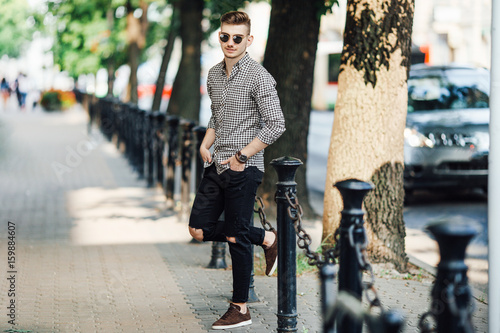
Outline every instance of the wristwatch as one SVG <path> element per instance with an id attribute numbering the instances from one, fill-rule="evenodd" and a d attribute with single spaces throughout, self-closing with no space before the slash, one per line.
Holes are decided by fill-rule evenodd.
<path id="1" fill-rule="evenodd" d="M 248 159 L 248 156 L 241 153 L 241 151 L 238 151 L 235 156 L 236 156 L 236 159 L 241 163 L 246 163 Z"/>

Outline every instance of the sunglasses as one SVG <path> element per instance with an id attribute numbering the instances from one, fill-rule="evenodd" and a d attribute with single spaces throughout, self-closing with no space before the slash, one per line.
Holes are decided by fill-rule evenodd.
<path id="1" fill-rule="evenodd" d="M 229 34 L 221 33 L 219 36 L 220 40 L 225 43 L 229 41 L 230 36 Z M 235 44 L 239 44 L 242 42 L 243 38 L 242 36 L 234 35 L 232 38 Z"/>

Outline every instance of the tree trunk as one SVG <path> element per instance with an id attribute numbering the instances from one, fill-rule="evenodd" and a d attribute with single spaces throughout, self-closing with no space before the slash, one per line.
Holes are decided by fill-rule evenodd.
<path id="1" fill-rule="evenodd" d="M 113 91 L 115 78 L 115 70 L 114 61 L 111 59 L 109 59 L 107 64 L 108 82 L 107 86 L 108 86 L 107 96 L 110 97 L 114 96 L 113 95 Z"/>
<path id="2" fill-rule="evenodd" d="M 167 110 L 167 113 L 171 115 L 180 115 L 185 118 L 191 120 L 198 121 L 199 117 L 201 98 L 200 86 L 201 66 L 201 52 L 202 30 L 201 26 L 203 6 L 204 6 L 203 0 L 180 0 L 180 34 L 182 41 L 182 57 L 176 77 L 173 84 L 172 93 Z"/>
<path id="3" fill-rule="evenodd" d="M 137 71 L 139 64 L 141 53 L 146 43 L 146 34 L 148 25 L 147 20 L 147 9 L 148 7 L 146 2 L 141 0 L 140 2 L 140 6 L 142 10 L 142 15 L 139 19 L 134 16 L 134 9 L 130 0 L 127 0 L 127 30 L 128 52 L 128 59 L 130 68 L 129 89 L 129 101 L 133 103 L 137 104 L 138 100 L 138 88 Z"/>
<path id="4" fill-rule="evenodd" d="M 107 86 L 108 86 L 107 96 L 112 98 L 113 94 L 114 85 L 115 77 L 115 61 L 113 57 L 109 57 L 106 61 L 107 62 L 108 82 Z M 114 12 L 112 8 L 108 8 L 106 12 L 107 21 L 109 32 L 110 30 L 110 35 L 113 30 L 114 24 Z"/>
<path id="5" fill-rule="evenodd" d="M 405 126 L 407 102 L 407 80 L 408 76 L 414 4 L 412 0 L 349 0 L 339 80 L 339 89 L 330 145 L 327 169 L 327 181 L 325 190 L 323 224 L 323 240 L 328 243 L 332 243 L 332 237 L 340 222 L 340 215 L 343 205 L 339 192 L 331 186 L 338 181 L 351 178 L 374 182 L 375 188 L 365 199 L 366 224 L 369 240 L 369 248 L 372 260 L 390 262 L 403 272 L 406 268 L 407 258 L 405 251 L 405 230 L 403 218 L 403 201 L 404 197 L 403 182 L 403 152 L 404 142 L 403 133 Z"/>
<path id="6" fill-rule="evenodd" d="M 297 188 L 297 195 L 306 216 L 311 216 L 313 212 L 308 199 L 308 192 L 306 184 L 307 138 L 311 105 L 313 77 L 321 14 L 318 9 L 318 4 L 322 5 L 323 1 L 273 0 L 271 13 L 269 33 L 264 60 L 264 66 L 276 80 L 278 93 L 286 122 L 286 132 L 272 145 L 265 150 L 266 165 L 273 159 L 282 156 L 291 156 L 299 159 L 305 164 L 298 169 L 296 176 Z M 270 203 L 274 200 L 277 179 L 276 172 L 268 166 L 259 193 L 262 197 L 271 216 L 275 215 L 275 205 Z"/>
<path id="7" fill-rule="evenodd" d="M 161 65 L 158 77 L 156 84 L 156 87 L 152 105 L 152 110 L 156 111 L 160 109 L 162 98 L 163 90 L 165 83 L 166 74 L 171 55 L 174 47 L 174 43 L 178 33 L 178 21 L 177 15 L 178 9 L 177 2 L 173 2 L 173 9 L 170 26 L 168 32 L 167 39 L 167 43 L 165 47 Z"/>

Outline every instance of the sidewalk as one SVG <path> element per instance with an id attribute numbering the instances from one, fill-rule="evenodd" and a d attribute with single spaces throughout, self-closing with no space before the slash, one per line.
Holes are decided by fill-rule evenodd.
<path id="1" fill-rule="evenodd" d="M 42 333 L 62 332 L 211 332 L 210 325 L 226 311 L 232 288 L 231 270 L 211 270 L 205 268 L 210 259 L 211 244 L 191 244 L 186 221 L 180 221 L 176 214 L 165 209 L 164 199 L 160 189 L 148 189 L 143 181 L 138 179 L 119 152 L 94 129 L 88 136 L 86 129 L 87 117 L 81 109 L 51 114 L 39 112 L 21 114 L 14 112 L 0 115 L 0 268 L 0 332 L 10 328 L 7 306 L 15 299 L 15 329 Z M 377 272 L 376 288 L 385 307 L 400 309 L 407 315 L 406 332 L 417 332 L 418 316 L 429 309 L 432 279 L 423 274 L 422 279 L 411 280 L 375 264 Z M 277 327 L 277 278 L 255 276 L 255 290 L 260 301 L 249 305 L 254 324 L 231 332 L 275 332 Z M 321 332 L 319 281 L 316 274 L 310 273 L 298 277 L 298 332 Z M 487 305 L 477 301 L 473 319 L 477 332 L 487 332 Z M 8 220 L 15 231 L 15 261 L 13 268 L 8 267 Z M 305 226 L 317 240 L 321 231 L 320 221 L 310 221 Z M 15 288 L 15 298 L 7 291 Z M 14 274 L 14 282 L 6 280 Z"/>

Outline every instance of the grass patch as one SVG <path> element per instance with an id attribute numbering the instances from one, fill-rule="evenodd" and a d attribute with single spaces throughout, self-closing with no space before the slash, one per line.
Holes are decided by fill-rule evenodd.
<path id="1" fill-rule="evenodd" d="M 265 276 L 266 265 L 265 258 L 263 250 L 256 248 L 254 255 L 254 274 L 257 276 Z M 296 260 L 297 264 L 297 268 L 296 275 L 300 276 L 304 274 L 317 271 L 317 267 L 309 265 L 307 257 L 302 253 L 298 253 Z M 277 269 L 273 274 L 273 276 L 277 276 Z"/>

